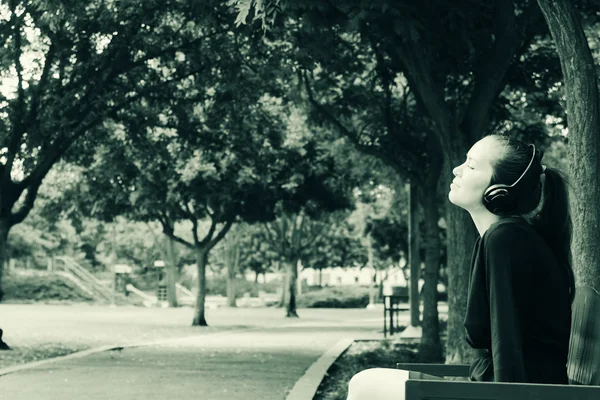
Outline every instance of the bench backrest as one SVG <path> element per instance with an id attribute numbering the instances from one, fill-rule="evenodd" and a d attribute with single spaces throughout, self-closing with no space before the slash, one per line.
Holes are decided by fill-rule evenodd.
<path id="1" fill-rule="evenodd" d="M 600 385 L 600 294 L 590 287 L 585 286 L 583 287 L 578 287 L 573 305 L 572 323 L 568 365 L 569 384 L 590 385 Z"/>

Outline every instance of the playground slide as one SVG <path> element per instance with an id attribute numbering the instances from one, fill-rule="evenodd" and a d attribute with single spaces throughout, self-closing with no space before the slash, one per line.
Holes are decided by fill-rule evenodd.
<path id="1" fill-rule="evenodd" d="M 157 300 L 156 296 L 152 296 L 138 289 L 134 286 L 131 284 L 127 284 L 125 288 L 130 293 L 138 296 L 142 298 L 144 306 L 148 307 L 152 307 L 156 304 L 158 300 Z"/>
<path id="2" fill-rule="evenodd" d="M 184 296 L 189 297 L 195 297 L 195 295 L 189 290 L 185 287 L 178 283 L 176 283 L 176 287 L 177 291 L 180 291 Z"/>

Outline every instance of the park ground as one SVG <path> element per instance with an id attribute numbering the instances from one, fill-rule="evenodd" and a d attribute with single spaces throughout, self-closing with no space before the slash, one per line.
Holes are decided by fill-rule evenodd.
<path id="1" fill-rule="evenodd" d="M 189 398 L 192 393 L 203 393 L 192 397 L 213 400 L 256 397 L 263 399 L 285 399 L 294 386 L 320 357 L 342 340 L 355 339 L 382 339 L 382 310 L 350 309 L 299 309 L 300 319 L 285 319 L 282 310 L 275 308 L 240 309 L 220 308 L 207 311 L 208 328 L 191 327 L 192 308 L 165 309 L 160 308 L 116 307 L 79 304 L 69 305 L 20 305 L 2 304 L 0 308 L 0 325 L 5 331 L 5 340 L 17 351 L 61 345 L 76 350 L 96 348 L 100 346 L 125 347 L 117 351 L 103 351 L 82 357 L 65 359 L 10 373 L 0 377 L 4 400 L 38 399 L 128 399 L 132 398 L 157 399 Z"/>

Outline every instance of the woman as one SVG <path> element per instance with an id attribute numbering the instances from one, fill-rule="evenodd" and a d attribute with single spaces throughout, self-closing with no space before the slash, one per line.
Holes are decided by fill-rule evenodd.
<path id="1" fill-rule="evenodd" d="M 479 233 L 473 252 L 465 322 L 465 340 L 481 354 L 471 366 L 470 380 L 481 381 L 545 383 L 567 384 L 567 360 L 570 332 L 571 304 L 575 291 L 570 252 L 571 224 L 566 183 L 559 171 L 541 165 L 542 153 L 532 145 L 527 145 L 506 136 L 492 135 L 480 140 L 469 150 L 466 161 L 453 170 L 454 178 L 448 195 L 450 202 L 468 211 Z M 369 400 L 402 399 L 408 372 L 390 369 L 369 369 L 356 374 L 350 382 L 348 400 Z"/>

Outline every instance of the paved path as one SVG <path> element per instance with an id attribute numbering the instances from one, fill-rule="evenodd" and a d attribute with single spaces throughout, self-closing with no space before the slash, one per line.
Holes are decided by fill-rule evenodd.
<path id="1" fill-rule="evenodd" d="M 173 399 L 232 400 L 240 399 L 283 400 L 309 367 L 342 338 L 381 338 L 381 314 L 376 311 L 354 310 L 300 310 L 300 320 L 287 320 L 279 317 L 281 310 L 242 310 L 213 312 L 214 325 L 226 328 L 235 319 L 238 327 L 224 331 L 196 334 L 192 337 L 172 339 L 161 344 L 100 352 L 82 357 L 69 358 L 0 376 L 1 400 L 26 400 L 34 399 L 49 400 L 90 399 L 114 400 L 129 399 L 159 400 Z M 17 316 L 3 318 L 8 323 Z"/>

